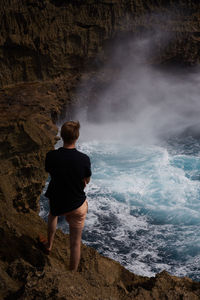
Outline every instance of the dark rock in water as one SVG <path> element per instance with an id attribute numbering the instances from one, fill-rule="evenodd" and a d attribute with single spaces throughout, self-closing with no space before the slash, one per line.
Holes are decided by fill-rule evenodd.
<path id="1" fill-rule="evenodd" d="M 42 253 L 37 242 L 37 235 L 46 233 L 46 224 L 38 215 L 38 206 L 39 198 L 47 176 L 44 170 L 44 160 L 46 152 L 52 148 L 56 140 L 57 129 L 54 123 L 71 100 L 84 68 L 90 63 L 97 52 L 102 52 L 98 64 L 106 58 L 102 49 L 106 40 L 113 38 L 118 30 L 139 36 L 148 27 L 160 26 L 164 32 L 175 32 L 175 39 L 162 51 L 158 51 L 152 61 L 158 63 L 180 60 L 189 64 L 199 63 L 199 5 L 197 1 L 170 1 L 170 5 L 164 1 L 136 0 L 106 1 L 66 1 L 36 0 L 20 1 L 2 0 L 0 11 L 1 26 L 0 41 L 0 85 L 4 87 L 0 91 L 1 134 L 0 139 L 1 173 L 0 186 L 0 299 L 7 299 L 111 299 L 193 299 L 200 299 L 200 285 L 187 278 L 180 279 L 163 272 L 154 278 L 148 278 L 134 275 L 112 260 L 101 256 L 94 250 L 83 245 L 79 272 L 75 273 L 68 271 L 69 251 L 69 237 L 58 230 L 52 254 L 48 257 Z M 162 17 L 170 13 L 171 6 L 174 14 L 162 23 Z"/>

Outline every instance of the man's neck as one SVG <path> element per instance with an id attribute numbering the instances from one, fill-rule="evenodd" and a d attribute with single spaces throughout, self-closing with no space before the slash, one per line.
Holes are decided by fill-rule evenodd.
<path id="1" fill-rule="evenodd" d="M 69 149 L 74 149 L 76 147 L 75 143 L 71 144 L 65 144 L 64 142 L 63 146 L 64 148 Z"/>

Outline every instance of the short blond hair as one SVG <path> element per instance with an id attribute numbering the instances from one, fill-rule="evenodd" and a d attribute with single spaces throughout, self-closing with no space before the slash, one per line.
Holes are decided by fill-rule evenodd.
<path id="1" fill-rule="evenodd" d="M 63 124 L 61 128 L 61 136 L 64 142 L 64 143 L 68 144 L 72 144 L 74 141 L 78 139 L 79 135 L 80 124 L 79 121 L 68 121 Z"/>

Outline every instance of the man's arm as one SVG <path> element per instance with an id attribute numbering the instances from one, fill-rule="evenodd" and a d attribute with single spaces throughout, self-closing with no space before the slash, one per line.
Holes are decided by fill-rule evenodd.
<path id="1" fill-rule="evenodd" d="M 90 181 L 90 177 L 85 177 L 87 178 L 83 178 L 84 186 L 85 188 L 86 186 Z"/>
<path id="2" fill-rule="evenodd" d="M 85 188 L 86 186 L 90 181 L 91 176 L 92 174 L 91 169 L 91 165 L 90 160 L 88 156 L 86 156 L 87 160 L 86 159 L 85 170 L 85 175 L 84 173 L 85 177 L 83 178 L 84 186 Z"/>
<path id="3" fill-rule="evenodd" d="M 85 179 L 84 177 L 84 181 L 87 185 L 90 181 L 90 177 L 86 177 Z"/>
<path id="4" fill-rule="evenodd" d="M 52 169 L 52 154 L 54 150 L 49 151 L 46 155 L 45 164 L 45 168 L 46 172 L 50 173 Z"/>

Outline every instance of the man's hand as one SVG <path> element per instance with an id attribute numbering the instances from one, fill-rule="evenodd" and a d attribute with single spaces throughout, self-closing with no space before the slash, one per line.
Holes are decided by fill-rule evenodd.
<path id="1" fill-rule="evenodd" d="M 90 181 L 90 177 L 85 178 L 83 179 L 84 185 L 85 188 L 86 186 Z"/>

